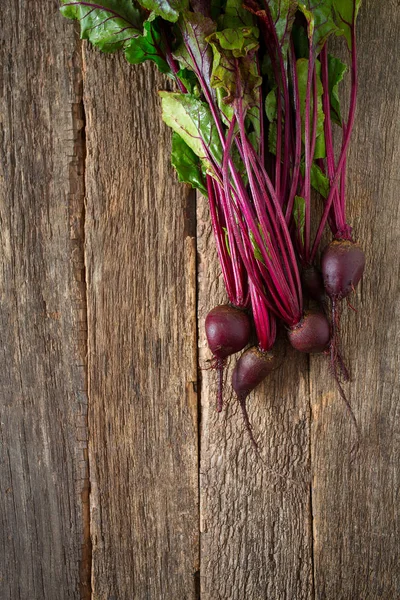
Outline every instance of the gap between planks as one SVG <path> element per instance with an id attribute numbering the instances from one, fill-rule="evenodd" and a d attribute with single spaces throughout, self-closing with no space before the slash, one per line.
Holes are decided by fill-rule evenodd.
<path id="1" fill-rule="evenodd" d="M 86 446 L 83 450 L 83 460 L 85 464 L 85 475 L 82 480 L 81 499 L 82 521 L 82 547 L 79 565 L 79 592 L 81 600 L 92 600 L 92 551 L 90 505 L 91 482 L 90 477 L 89 445 L 90 441 L 88 420 L 90 397 L 89 381 L 88 330 L 88 310 L 87 269 L 85 248 L 86 226 L 85 202 L 86 196 L 86 162 L 87 158 L 86 139 L 86 118 L 83 89 L 84 85 L 84 54 L 82 41 L 78 41 L 77 53 L 79 57 L 79 64 L 80 70 L 75 77 L 76 85 L 79 90 L 79 102 L 74 105 L 72 118 L 75 141 L 76 149 L 75 154 L 78 158 L 76 170 L 72 175 L 72 180 L 75 176 L 80 179 L 81 187 L 81 200 L 79 208 L 80 234 L 78 240 L 79 247 L 78 251 L 81 259 L 82 269 L 78 276 L 81 284 L 81 303 L 82 322 L 85 324 L 81 331 L 80 342 L 80 351 L 84 373 L 86 400 L 87 398 L 86 408 L 83 416 Z"/>

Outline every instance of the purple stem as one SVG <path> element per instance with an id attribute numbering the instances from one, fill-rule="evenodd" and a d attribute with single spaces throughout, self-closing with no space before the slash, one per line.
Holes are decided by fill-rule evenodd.
<path id="1" fill-rule="evenodd" d="M 263 202 L 269 203 L 268 194 L 260 194 L 253 176 L 254 162 L 251 166 L 249 158 L 253 156 L 254 149 L 247 139 L 245 131 L 243 110 L 241 98 L 237 103 L 238 109 L 238 121 L 242 143 L 246 170 L 248 174 L 252 197 L 260 224 L 263 230 L 264 236 L 259 235 L 258 226 L 253 230 L 253 234 L 262 253 L 265 262 L 267 263 L 268 250 L 271 255 L 271 259 L 274 263 L 274 268 L 277 274 L 279 273 L 281 282 L 281 293 L 286 296 L 291 304 L 294 304 L 291 300 L 295 294 L 294 287 L 290 288 L 290 285 L 285 278 L 273 245 L 270 241 L 267 223 L 265 217 L 265 212 L 262 208 Z M 290 281 L 294 285 L 290 270 L 285 253 L 285 247 L 282 240 L 280 244 Z M 274 225 L 274 231 L 276 238 L 281 240 L 278 225 Z M 273 212 L 270 207 L 270 214 L 273 224 L 275 220 Z M 265 253 L 264 248 L 266 244 L 269 247 Z M 262 184 L 260 185 L 261 178 L 258 177 L 259 184 L 262 190 Z M 292 310 L 296 310 L 292 305 Z"/>
<path id="2" fill-rule="evenodd" d="M 266 352 L 271 349 L 275 341 L 276 333 L 276 323 L 274 317 L 270 313 L 263 299 L 259 294 L 251 282 L 250 283 L 250 290 L 252 309 L 260 350 Z"/>
<path id="3" fill-rule="evenodd" d="M 300 104 L 296 60 L 293 42 L 291 42 L 290 52 L 289 56 L 292 80 L 295 112 L 295 143 L 294 162 L 292 176 L 292 182 L 287 205 L 285 218 L 287 224 L 289 223 L 292 215 L 294 200 L 298 185 L 300 172 L 301 150 L 301 125 Z"/>
<path id="4" fill-rule="evenodd" d="M 342 229 L 344 230 L 346 226 L 346 181 L 347 161 L 347 157 L 346 155 L 343 165 L 341 175 L 341 186 L 340 190 L 341 208 L 341 215 Z M 345 125 L 342 126 L 345 127 Z"/>
<path id="5" fill-rule="evenodd" d="M 328 197 L 325 204 L 325 207 L 315 239 L 313 249 L 311 255 L 311 262 L 313 262 L 323 233 L 338 183 L 344 165 L 346 160 L 346 155 L 349 144 L 352 131 L 354 125 L 358 85 L 357 68 L 356 38 L 355 34 L 354 17 L 353 19 L 352 32 L 351 36 L 352 46 L 351 92 L 349 114 L 346 128 L 343 137 L 343 143 L 334 179 L 332 183 Z"/>
<path id="6" fill-rule="evenodd" d="M 232 224 L 239 250 L 250 279 L 257 288 L 260 294 L 265 297 L 264 285 L 258 274 L 259 267 L 254 256 L 254 250 L 247 230 L 242 221 L 242 214 L 253 233 L 257 243 L 262 251 L 263 247 L 263 243 L 252 212 L 250 200 L 247 195 L 243 182 L 239 179 L 235 183 L 239 188 L 235 197 L 240 206 L 230 200 L 231 196 L 231 189 L 229 179 L 229 164 L 230 160 L 229 153 L 233 138 L 234 130 L 236 119 L 234 117 L 229 128 L 223 162 L 223 178 L 226 201 L 227 213 Z M 276 309 L 271 302 L 270 307 L 276 311 L 278 310 L 278 315 L 290 324 L 291 320 L 290 313 L 282 305 L 280 301 L 287 298 L 278 297 L 272 288 L 280 290 L 280 284 L 276 279 L 276 273 L 267 253 L 264 250 L 263 257 L 269 268 L 269 278 L 273 285 L 268 290 L 276 306 Z M 241 238 L 239 229 L 242 231 L 243 239 Z"/>
<path id="7" fill-rule="evenodd" d="M 282 111 L 281 96 L 280 91 L 278 86 L 277 93 L 277 135 L 276 150 L 275 173 L 275 188 L 277 196 L 280 200 L 281 196 L 280 194 L 281 176 L 281 170 L 282 148 Z"/>
<path id="8" fill-rule="evenodd" d="M 289 279 L 288 285 L 293 311 L 297 313 L 297 300 L 296 289 L 285 246 L 279 226 L 275 218 L 274 211 L 269 199 L 265 184 L 262 179 L 262 176 L 254 157 L 253 153 L 249 153 L 250 157 L 251 169 L 249 166 L 249 171 L 251 178 L 253 170 L 261 195 L 261 203 L 257 193 L 253 193 L 253 197 L 257 213 L 260 223 L 264 230 L 264 243 L 266 244 L 269 239 L 268 230 L 265 226 L 266 219 L 268 219 L 268 212 L 272 220 L 274 232 L 272 232 L 275 236 L 280 250 L 280 254 L 283 259 L 286 273 Z M 276 263 L 279 261 L 274 247 L 268 244 L 268 249 L 274 257 Z M 264 202 L 267 206 L 267 213 L 263 206 Z M 250 142 L 245 140 L 248 148 Z"/>
<path id="9" fill-rule="evenodd" d="M 263 101 L 262 86 L 260 86 L 259 91 L 259 106 L 258 106 L 260 118 L 260 157 L 264 165 L 265 163 L 265 150 L 264 127 L 264 108 Z M 260 74 L 260 69 L 259 60 L 257 56 L 257 62 L 258 74 Z"/>
<path id="10" fill-rule="evenodd" d="M 162 39 L 166 52 L 165 57 L 166 61 L 172 72 L 179 88 L 182 93 L 188 93 L 188 91 L 183 83 L 180 79 L 178 75 L 179 69 L 177 63 L 173 57 L 172 52 L 169 45 L 165 29 L 165 25 L 163 25 L 161 29 L 161 33 Z M 161 54 L 161 49 L 155 44 L 157 49 Z M 153 42 L 155 43 L 154 37 Z"/>
<path id="11" fill-rule="evenodd" d="M 228 218 L 224 213 L 228 237 L 229 248 L 231 255 L 227 254 L 227 260 L 229 260 L 233 274 L 235 290 L 235 305 L 243 308 L 246 304 L 247 298 L 244 292 L 244 284 L 243 280 L 245 276 L 242 267 L 242 261 L 238 253 L 234 235 Z M 224 204 L 221 199 L 221 197 L 224 193 L 223 187 L 216 185 L 221 208 L 222 208 Z"/>
<path id="12" fill-rule="evenodd" d="M 327 42 L 321 52 L 320 58 L 321 62 L 321 74 L 323 89 L 323 108 L 325 117 L 324 124 L 324 128 L 326 151 L 327 172 L 331 183 L 334 177 L 335 169 L 335 160 L 333 143 L 332 130 L 331 113 L 329 93 L 328 57 L 327 48 Z M 338 196 L 338 191 L 336 191 L 333 203 L 333 218 L 336 228 L 339 226 L 340 216 L 337 206 L 340 205 L 340 200 Z"/>
<path id="13" fill-rule="evenodd" d="M 268 20 L 268 26 L 265 32 L 265 42 L 270 54 L 271 59 L 275 73 L 275 78 L 278 85 L 277 94 L 279 99 L 280 89 L 280 82 L 282 85 L 284 104 L 285 129 L 284 138 L 284 150 L 283 173 L 282 179 L 283 185 L 283 192 L 281 200 L 283 206 L 286 193 L 287 182 L 289 175 L 289 162 L 287 158 L 290 152 L 291 126 L 289 115 L 290 115 L 290 101 L 287 77 L 281 45 L 277 36 L 276 30 L 269 5 L 265 0 L 263 3 L 266 16 Z M 276 66 L 276 55 L 278 55 L 279 71 Z M 276 157 L 280 164 L 281 159 L 281 155 L 277 153 Z M 269 37 L 272 33 L 272 44 Z M 279 123 L 279 113 L 278 111 L 278 125 Z M 277 189 L 278 198 L 280 197 Z"/>
<path id="14" fill-rule="evenodd" d="M 311 89 L 315 60 L 313 48 L 310 43 L 309 50 L 309 55 L 307 81 L 306 91 L 305 106 L 304 144 L 305 168 L 304 183 L 305 215 L 304 246 L 304 261 L 309 262 L 311 227 L 311 189 L 310 180 L 311 158 L 310 125 L 310 119 Z"/>
<path id="15" fill-rule="evenodd" d="M 212 226 L 217 249 L 218 256 L 222 271 L 227 294 L 230 302 L 236 305 L 236 295 L 234 291 L 234 285 L 231 267 L 225 243 L 224 234 L 218 219 L 216 207 L 216 202 L 213 183 L 211 176 L 207 175 L 207 189 Z"/>
<path id="16" fill-rule="evenodd" d="M 249 199 L 245 190 L 243 195 L 239 195 L 240 207 L 244 214 L 246 222 L 254 237 L 256 243 L 262 255 L 264 262 L 267 266 L 274 290 L 271 289 L 267 290 L 271 293 L 279 311 L 283 314 L 288 315 L 287 310 L 290 310 L 290 295 L 284 275 L 277 260 L 274 248 L 270 248 L 271 252 L 271 256 L 265 248 L 265 243 L 260 232 L 256 218 L 253 212 L 251 200 Z M 246 168 L 250 178 L 251 174 L 251 170 L 248 163 L 247 153 L 243 152 L 246 163 Z M 253 196 L 253 200 L 257 202 L 257 191 L 252 187 Z M 236 119 L 235 117 L 232 122 L 231 129 L 233 130 Z M 254 254 L 254 250 L 250 238 L 249 241 Z M 246 232 L 247 239 L 250 235 Z M 274 294 L 276 289 L 279 294 Z"/>
<path id="17" fill-rule="evenodd" d="M 313 79 L 313 119 L 312 132 L 310 154 L 310 162 L 312 166 L 312 162 L 313 163 L 316 145 L 316 141 L 318 132 L 317 130 L 318 124 L 318 98 L 317 79 L 317 75 L 316 68 L 314 68 Z"/>
<path id="18" fill-rule="evenodd" d="M 302 309 L 302 291 L 299 272 L 297 266 L 297 262 L 288 227 L 280 205 L 273 188 L 272 184 L 264 167 L 260 162 L 259 158 L 250 145 L 249 150 L 257 160 L 269 193 L 274 205 L 277 218 L 283 233 L 286 245 L 286 249 L 289 255 L 296 281 L 298 293 L 298 301 L 300 309 Z"/>

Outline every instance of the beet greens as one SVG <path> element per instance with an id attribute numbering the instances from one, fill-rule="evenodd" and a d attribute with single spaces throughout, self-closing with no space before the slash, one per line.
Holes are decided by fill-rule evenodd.
<path id="1" fill-rule="evenodd" d="M 361 0 L 228 0 L 216 3 L 203 0 L 128 0 L 62 1 L 61 12 L 67 17 L 79 20 L 81 36 L 105 52 L 123 51 L 128 62 L 136 64 L 149 60 L 175 82 L 175 91 L 159 91 L 164 122 L 173 130 L 171 159 L 180 181 L 191 185 L 208 198 L 211 222 L 229 304 L 212 309 L 206 319 L 207 337 L 219 375 L 218 410 L 222 409 L 222 371 L 227 357 L 243 348 L 250 342 L 250 314 L 257 338 L 256 348 L 244 352 L 234 371 L 233 381 L 249 432 L 250 427 L 245 405 L 246 396 L 272 370 L 271 350 L 276 339 L 277 321 L 285 323 L 292 346 L 304 352 L 325 352 L 330 355 L 332 370 L 347 404 L 340 381 L 348 375 L 338 348 L 338 302 L 354 290 L 364 271 L 364 254 L 352 237 L 352 229 L 346 218 L 346 160 L 355 117 L 357 88 L 356 19 Z M 343 119 L 340 103 L 340 85 L 349 67 L 328 51 L 332 38 L 342 37 L 348 50 L 351 87 L 348 115 Z M 323 251 L 321 278 L 317 261 L 321 239 L 328 223 L 335 241 Z M 334 126 L 341 130 L 341 148 L 334 148 Z M 309 296 L 303 297 L 303 289 L 321 306 L 308 308 Z M 326 306 L 323 285 L 332 305 L 330 312 Z M 316 235 L 312 236 L 312 222 L 317 224 Z"/>

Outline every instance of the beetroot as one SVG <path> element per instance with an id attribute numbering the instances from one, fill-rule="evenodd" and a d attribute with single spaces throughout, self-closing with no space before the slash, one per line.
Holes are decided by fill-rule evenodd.
<path id="1" fill-rule="evenodd" d="M 232 386 L 237 395 L 241 408 L 246 428 L 249 434 L 251 441 L 257 450 L 257 443 L 254 438 L 246 406 L 246 400 L 251 391 L 255 389 L 276 366 L 278 361 L 275 354 L 272 351 L 264 352 L 255 347 L 251 347 L 243 353 L 237 362 L 232 375 Z"/>
<path id="2" fill-rule="evenodd" d="M 254 390 L 272 370 L 276 367 L 277 360 L 275 355 L 272 351 L 266 352 L 262 352 L 255 346 L 246 350 L 241 356 L 237 362 L 232 375 L 232 386 L 239 399 L 245 400 L 252 390 Z"/>
<path id="3" fill-rule="evenodd" d="M 214 366 L 217 370 L 219 375 L 219 380 L 217 400 L 217 411 L 221 412 L 223 401 L 223 371 L 227 357 L 241 350 L 248 344 L 251 332 L 251 324 L 248 315 L 242 310 L 233 307 L 229 305 L 219 305 L 211 310 L 206 317 L 205 326 L 208 345 L 214 356 Z"/>
<path id="4" fill-rule="evenodd" d="M 216 358 L 223 359 L 243 349 L 248 343 L 251 331 L 251 326 L 249 317 L 245 312 L 229 305 L 219 305 L 211 310 L 206 317 L 205 326 L 207 339 L 209 347 L 213 354 Z"/>
<path id="5" fill-rule="evenodd" d="M 289 329 L 288 335 L 291 345 L 297 350 L 308 353 L 322 352 L 327 348 L 330 338 L 330 326 L 328 320 L 322 312 L 314 311 L 306 311 L 303 317 L 298 324 Z"/>
<path id="6" fill-rule="evenodd" d="M 309 266 L 303 270 L 302 275 L 302 280 L 303 288 L 306 294 L 312 299 L 318 302 L 322 303 L 325 298 L 325 292 L 323 279 L 322 274 L 319 269 L 313 266 Z"/>
<path id="7" fill-rule="evenodd" d="M 321 263 L 325 289 L 329 297 L 340 300 L 350 294 L 358 284 L 363 274 L 365 263 L 365 254 L 359 245 L 349 240 L 334 240 L 324 249 Z"/>

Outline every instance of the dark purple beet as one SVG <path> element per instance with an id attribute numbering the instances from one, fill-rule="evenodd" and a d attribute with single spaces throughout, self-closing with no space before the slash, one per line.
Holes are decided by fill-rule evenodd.
<path id="1" fill-rule="evenodd" d="M 275 354 L 271 351 L 267 352 L 262 352 L 256 347 L 251 347 L 244 352 L 236 363 L 232 376 L 232 386 L 237 395 L 238 400 L 241 408 L 245 425 L 252 443 L 257 451 L 258 446 L 253 434 L 251 424 L 247 413 L 246 402 L 247 397 L 264 379 L 277 365 L 278 361 Z"/>
<path id="2" fill-rule="evenodd" d="M 248 315 L 242 310 L 226 305 L 221 305 L 212 309 L 208 314 L 206 318 L 205 325 L 206 334 L 209 347 L 214 356 L 218 359 L 224 359 L 233 354 L 241 350 L 248 344 L 251 331 L 251 324 Z"/>
<path id="3" fill-rule="evenodd" d="M 325 290 L 329 297 L 339 300 L 347 296 L 352 292 L 359 282 L 363 274 L 365 263 L 365 254 L 359 245 L 349 240 L 334 240 L 324 249 L 321 262 Z"/>
<path id="4" fill-rule="evenodd" d="M 221 412 L 223 404 L 223 371 L 227 357 L 241 350 L 248 344 L 251 332 L 251 324 L 248 315 L 243 311 L 228 305 L 220 305 L 211 309 L 206 318 L 205 325 L 206 335 L 209 347 L 213 354 L 214 358 L 214 367 L 218 373 L 217 411 Z"/>
<path id="5" fill-rule="evenodd" d="M 262 352 L 255 346 L 246 350 L 240 357 L 235 366 L 232 376 L 232 386 L 239 399 L 245 399 L 263 380 L 277 365 L 277 360 L 274 352 Z"/>
<path id="6" fill-rule="evenodd" d="M 328 320 L 322 312 L 314 311 L 306 311 L 303 317 L 299 323 L 291 328 L 288 333 L 289 341 L 294 348 L 302 352 L 309 353 L 321 352 L 326 349 L 330 340 L 330 326 Z"/>
<path id="7" fill-rule="evenodd" d="M 306 294 L 312 299 L 318 302 L 323 302 L 325 298 L 325 291 L 323 279 L 322 274 L 319 269 L 313 266 L 311 266 L 304 269 L 302 273 L 302 280 L 303 288 Z"/>

